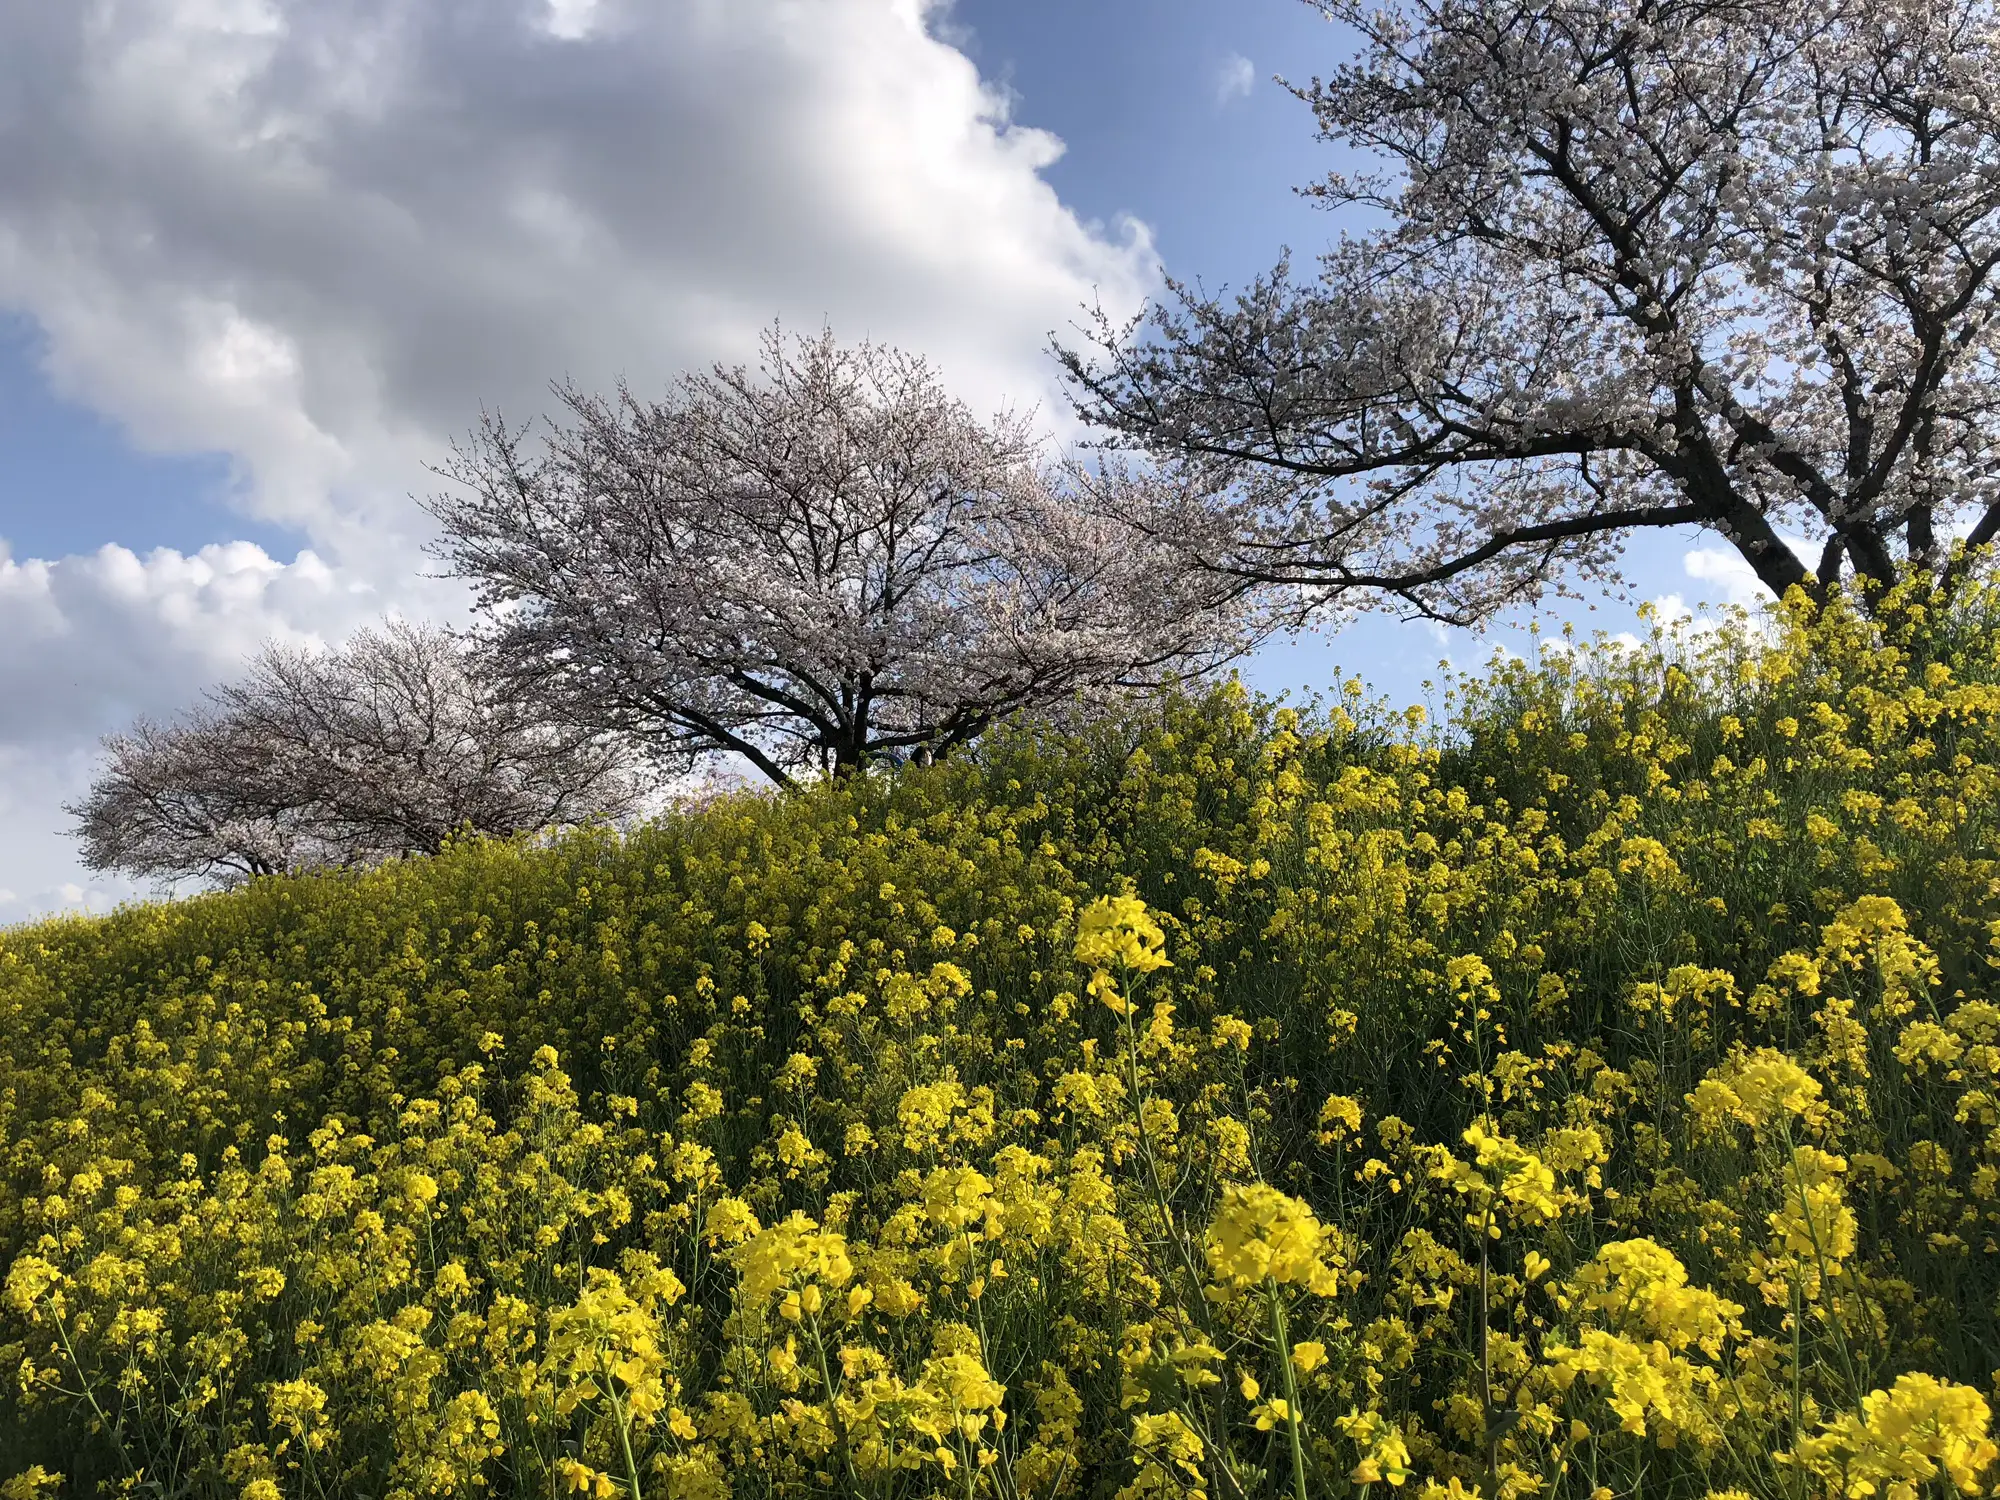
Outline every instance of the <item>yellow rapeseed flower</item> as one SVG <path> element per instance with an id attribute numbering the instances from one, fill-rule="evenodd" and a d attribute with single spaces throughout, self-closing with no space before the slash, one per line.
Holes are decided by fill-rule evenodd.
<path id="1" fill-rule="evenodd" d="M 1686 1100 L 1697 1121 L 1710 1130 L 1739 1122 L 1762 1134 L 1781 1130 L 1790 1119 L 1817 1126 L 1824 1118 L 1821 1084 L 1790 1058 L 1768 1046 L 1739 1052 L 1709 1071 Z"/>
<path id="2" fill-rule="evenodd" d="M 1102 896 L 1086 906 L 1078 918 L 1075 957 L 1083 964 L 1099 970 L 1121 969 L 1133 973 L 1148 973 L 1171 966 L 1164 954 L 1164 933 L 1150 915 L 1144 902 L 1135 896 Z"/>
<path id="3" fill-rule="evenodd" d="M 1971 1388 L 1912 1371 L 1899 1377 L 1889 1391 L 1875 1390 L 1862 1398 L 1860 1413 L 1843 1412 L 1824 1423 L 1819 1434 L 1803 1439 L 1779 1459 L 1826 1479 L 1838 1494 L 1857 1500 L 1880 1494 L 1887 1500 L 1915 1500 L 1920 1486 L 1942 1477 L 1967 1496 L 1980 1492 L 1980 1479 L 2000 1453 L 1989 1436 L 1990 1410 L 1985 1398 Z"/>
<path id="4" fill-rule="evenodd" d="M 740 1271 L 742 1297 L 753 1306 L 762 1306 L 777 1294 L 804 1282 L 831 1288 L 844 1287 L 853 1277 L 853 1267 L 842 1235 L 822 1231 L 813 1219 L 796 1211 L 781 1222 L 759 1232 L 734 1253 Z"/>
<path id="5" fill-rule="evenodd" d="M 1329 1294 L 1337 1288 L 1337 1276 L 1322 1258 L 1323 1234 L 1318 1220 L 1308 1205 L 1264 1183 L 1228 1185 L 1206 1238 L 1208 1265 L 1222 1295 L 1231 1295 L 1269 1280 Z"/>
<path id="6" fill-rule="evenodd" d="M 1377 1412 L 1352 1412 L 1336 1420 L 1340 1431 L 1355 1444 L 1359 1457 L 1348 1477 L 1356 1484 L 1386 1483 L 1398 1487 L 1408 1480 L 1411 1459 L 1404 1433 Z"/>

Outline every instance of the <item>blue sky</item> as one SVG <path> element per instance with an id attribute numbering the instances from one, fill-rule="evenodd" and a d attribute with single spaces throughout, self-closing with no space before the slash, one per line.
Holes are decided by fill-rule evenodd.
<path id="1" fill-rule="evenodd" d="M 1177 273 L 1234 281 L 1269 267 L 1282 243 L 1305 253 L 1326 244 L 1338 226 L 1327 214 L 1301 201 L 1293 190 L 1329 169 L 1332 149 L 1315 141 L 1309 109 L 1272 81 L 1278 74 L 1302 83 L 1339 61 L 1340 34 L 1299 0 L 1096 0 L 1065 4 L 1058 0 L 963 0 L 955 13 L 968 34 L 964 48 L 986 75 L 1016 93 L 1019 118 L 1057 133 L 1069 149 L 1045 174 L 1068 203 L 1100 220 L 1131 213 L 1151 225 L 1161 259 Z"/>
<path id="2" fill-rule="evenodd" d="M 162 0 L 90 27 L 80 7 L 12 7 L 0 16 L 0 89 L 36 106 L 39 128 L 0 158 L 0 584 L 0 787 L 0 921 L 133 894 L 77 868 L 59 805 L 87 783 L 95 739 L 139 714 L 170 715 L 267 637 L 329 641 L 385 609 L 451 615 L 462 599 L 422 574 L 423 469 L 486 403 L 518 415 L 539 408 L 549 379 L 662 381 L 686 366 L 739 355 L 771 316 L 922 348 L 975 400 L 1061 407 L 1045 342 L 1087 296 L 1135 309 L 1165 269 L 1218 287 L 1267 270 L 1283 244 L 1307 261 L 1342 227 L 1293 191 L 1335 164 L 1303 105 L 1272 81 L 1336 66 L 1343 37 L 1298 0 L 964 0 L 945 11 L 904 0 L 327 0 Z M 1444 654 L 1463 666 L 1522 638 L 1518 625 L 1478 639 L 1371 617 L 1332 637 L 1273 643 L 1245 671 L 1265 689 L 1327 685 L 1341 667 L 1408 699 Z M 1686 562 L 1698 539 L 1651 538 L 1630 556 L 1637 597 L 1700 593 Z M 1565 614 L 1620 629 L 1631 612 L 1612 604 Z"/>

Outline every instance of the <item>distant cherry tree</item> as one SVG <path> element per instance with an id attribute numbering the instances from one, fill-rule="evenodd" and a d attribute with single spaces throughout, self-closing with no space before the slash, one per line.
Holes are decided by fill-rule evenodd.
<path id="1" fill-rule="evenodd" d="M 978 420 L 921 358 L 874 344 L 843 347 L 830 336 L 789 340 L 772 330 L 758 370 L 722 367 L 685 377 L 661 400 L 643 400 L 622 385 L 613 399 L 560 388 L 566 418 L 535 435 L 489 416 L 439 471 L 455 488 L 431 500 L 449 569 L 475 583 L 494 615 L 489 644 L 516 682 L 572 722 L 638 736 L 661 758 L 733 751 L 781 786 L 808 769 L 843 776 L 875 760 L 949 754 L 1007 715 L 1093 690 L 1199 673 L 1243 648 L 1251 634 L 1240 590 L 1179 566 L 1173 552 L 1105 518 L 1113 496 L 1147 484 L 1121 471 L 1052 465 L 1019 419 Z"/>
<path id="2" fill-rule="evenodd" d="M 269 645 L 242 679 L 212 692 L 204 704 L 172 723 L 143 722 L 105 741 L 105 764 L 85 797 L 70 807 L 88 866 L 150 880 L 206 879 L 223 881 L 292 870 L 366 865 L 403 855 L 433 853 L 460 830 L 502 836 L 631 812 L 635 796 L 623 749 L 590 732 L 550 725 L 504 688 L 466 645 L 438 627 L 394 621 L 324 653 Z"/>
<path id="3" fill-rule="evenodd" d="M 1727 539 L 1767 588 L 1824 592 L 1850 573 L 1883 583 L 1911 563 L 1952 585 L 1974 549 L 2000 534 L 1995 265 L 2000 265 L 2000 48 L 1991 0 L 1390 0 L 1308 0 L 1359 44 L 1355 60 L 1295 91 L 1315 110 L 1322 137 L 1373 159 L 1380 171 L 1332 177 L 1310 190 L 1328 205 L 1363 210 L 1363 221 L 1306 277 L 1285 262 L 1236 297 L 1181 286 L 1134 325 L 1097 319 L 1082 347 L 1062 351 L 1082 413 L 1122 443 L 1182 465 L 1188 488 L 1144 493 L 1128 518 L 1225 577 L 1309 586 L 1323 600 L 1379 600 L 1444 621 L 1470 622 L 1570 577 L 1608 577 L 1634 530 L 1694 525 Z"/>

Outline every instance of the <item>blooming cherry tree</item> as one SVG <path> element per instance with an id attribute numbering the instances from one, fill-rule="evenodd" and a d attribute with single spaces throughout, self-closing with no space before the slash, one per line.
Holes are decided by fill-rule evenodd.
<path id="1" fill-rule="evenodd" d="M 1466 623 L 1571 578 L 1608 575 L 1633 530 L 1695 524 L 1728 539 L 1768 588 L 1825 591 L 1848 573 L 1887 582 L 1906 561 L 1956 583 L 1971 548 L 2000 534 L 1994 272 L 2000 261 L 2000 50 L 1989 0 L 1391 0 L 1308 0 L 1359 39 L 1356 60 L 1295 91 L 1314 108 L 1322 137 L 1372 156 L 1380 170 L 1330 178 L 1310 191 L 1375 225 L 1345 237 L 1307 278 L 1285 262 L 1233 298 L 1184 287 L 1132 325 L 1097 319 L 1083 348 L 1062 351 L 1081 410 L 1120 443 L 1172 458 L 1197 482 L 1126 513 L 1151 533 L 1228 577 L 1306 586 L 1317 599 L 1383 599 L 1424 616 Z"/>
<path id="2" fill-rule="evenodd" d="M 774 329 L 765 339 L 761 371 L 725 367 L 685 377 L 663 400 L 644 401 L 622 386 L 614 400 L 561 388 L 568 419 L 531 445 L 527 432 L 490 416 L 440 471 L 457 488 L 432 500 L 449 566 L 477 583 L 493 613 L 492 645 L 509 672 L 572 722 L 638 735 L 664 756 L 734 751 L 780 785 L 815 767 L 842 776 L 877 758 L 948 753 L 1013 711 L 1057 704 L 1086 689 L 1157 682 L 1223 661 L 1248 641 L 1238 588 L 1179 565 L 1175 554 L 1107 517 L 1147 483 L 1117 470 L 1048 465 L 1020 420 L 978 421 L 920 358 L 879 346 L 842 347 L 829 335 L 790 342 Z"/>
<path id="3" fill-rule="evenodd" d="M 499 836 L 631 812 L 636 802 L 623 748 L 585 730 L 549 724 L 503 687 L 465 643 L 434 626 L 392 620 L 323 654 L 268 645 L 243 679 L 216 690 L 202 707 L 167 725 L 145 721 L 105 741 L 106 762 L 86 795 L 70 808 L 88 866 L 150 879 L 202 878 L 223 881 L 306 868 L 366 865 L 410 853 L 434 853 L 461 828 Z"/>

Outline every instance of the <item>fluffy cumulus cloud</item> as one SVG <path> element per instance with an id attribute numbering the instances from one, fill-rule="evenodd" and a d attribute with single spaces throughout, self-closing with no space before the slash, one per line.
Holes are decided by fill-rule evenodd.
<path id="1" fill-rule="evenodd" d="M 0 625 L 30 630 L 38 660 L 0 664 L 0 690 L 27 709 L 0 722 L 10 801 L 0 812 L 0 921 L 67 879 L 29 830 L 54 821 L 50 786 L 83 775 L 90 741 L 130 711 L 171 707 L 265 636 L 341 631 L 372 610 L 418 601 L 426 467 L 485 405 L 525 417 L 545 409 L 550 379 L 656 387 L 682 368 L 747 355 L 770 320 L 921 348 L 974 403 L 1058 410 L 1044 340 L 1087 300 L 1135 307 L 1154 261 L 1142 226 L 1081 223 L 1042 177 L 1061 143 L 1010 118 L 1008 102 L 939 33 L 937 7 L 922 0 L 85 0 L 0 8 L 0 304 L 32 316 L 46 335 L 50 380 L 159 450 L 223 451 L 236 461 L 246 507 L 309 535 L 315 551 L 283 564 L 245 548 L 0 563 Z"/>
<path id="2" fill-rule="evenodd" d="M 1768 602 L 1772 596 L 1740 553 L 1730 549 L 1700 548 L 1687 552 L 1684 562 L 1687 574 L 1704 586 L 1704 597 L 1723 603 L 1750 607 Z M 1789 545 L 1810 565 L 1816 565 L 1817 559 L 1804 539 L 1788 539 Z"/>
<path id="3" fill-rule="evenodd" d="M 0 658 L 0 700 L 9 704 L 5 740 L 26 747 L 53 746 L 138 715 L 170 713 L 266 639 L 309 645 L 340 637 L 382 608 L 378 592 L 358 575 L 342 576 L 309 550 L 285 564 L 251 543 L 234 542 L 206 547 L 191 555 L 161 548 L 143 557 L 117 545 L 56 561 L 14 559 L 0 546 L 0 634 L 11 646 Z"/>

